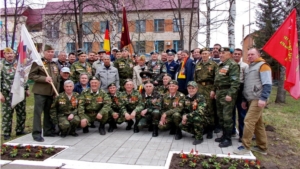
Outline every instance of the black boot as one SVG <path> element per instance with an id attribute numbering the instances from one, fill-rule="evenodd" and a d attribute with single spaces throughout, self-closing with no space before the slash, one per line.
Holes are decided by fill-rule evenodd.
<path id="1" fill-rule="evenodd" d="M 139 121 L 136 120 L 135 124 L 134 125 L 134 133 L 138 133 L 139 131 L 138 125 Z"/>
<path id="2" fill-rule="evenodd" d="M 153 137 L 157 137 L 158 135 L 158 126 L 157 125 L 153 125 L 153 131 L 152 135 Z"/>
<path id="3" fill-rule="evenodd" d="M 116 128 L 114 128 L 115 124 L 116 124 L 114 120 L 112 120 L 109 122 L 109 126 L 108 130 L 109 134 L 110 132 L 114 132 L 112 131 Z"/>
<path id="4" fill-rule="evenodd" d="M 180 140 L 182 137 L 182 132 L 180 128 L 178 127 L 177 126 L 176 131 L 175 140 Z"/>
<path id="5" fill-rule="evenodd" d="M 220 133 L 221 132 L 221 128 L 217 125 L 216 124 L 214 131 L 214 133 Z"/>
<path id="6" fill-rule="evenodd" d="M 150 124 L 148 128 L 148 130 L 149 132 L 154 131 L 154 127 L 153 124 Z"/>
<path id="7" fill-rule="evenodd" d="M 101 135 L 105 135 L 106 133 L 105 128 L 105 124 L 100 123 L 100 125 L 98 129 L 100 134 Z"/>
<path id="8" fill-rule="evenodd" d="M 223 132 L 223 133 L 221 137 L 220 138 L 216 138 L 215 141 L 216 142 L 223 142 L 225 139 L 225 135 L 226 133 L 224 129 Z"/>
<path id="9" fill-rule="evenodd" d="M 213 137 L 213 130 L 212 126 L 208 125 L 210 126 L 207 126 L 207 139 L 212 139 Z"/>
<path id="10" fill-rule="evenodd" d="M 89 123 L 91 124 L 90 127 L 92 128 L 96 128 L 95 124 L 94 123 L 94 122 Z"/>
<path id="11" fill-rule="evenodd" d="M 171 135 L 175 135 L 176 133 L 176 127 L 173 125 L 172 124 L 170 130 L 169 134 Z"/>
<path id="12" fill-rule="evenodd" d="M 89 127 L 87 126 L 83 128 L 83 133 L 89 133 Z"/>
<path id="13" fill-rule="evenodd" d="M 132 120 L 128 120 L 130 121 L 127 121 L 127 125 L 126 130 L 131 130 L 131 128 L 134 123 Z"/>
<path id="14" fill-rule="evenodd" d="M 196 139 L 193 141 L 193 145 L 201 144 L 203 142 L 203 138 L 201 139 Z"/>
<path id="15" fill-rule="evenodd" d="M 76 132 L 76 126 L 72 126 L 72 127 L 69 134 L 75 137 L 79 136 L 78 135 Z"/>
<path id="16" fill-rule="evenodd" d="M 224 139 L 225 138 L 219 145 L 219 147 L 223 148 L 221 147 L 227 147 L 232 145 L 231 136 L 231 130 L 227 130 L 226 132 L 225 130 L 225 134 L 224 137 L 225 135 Z"/>
<path id="17" fill-rule="evenodd" d="M 60 136 L 63 138 L 67 136 L 67 132 L 65 131 L 63 132 L 62 130 Z"/>

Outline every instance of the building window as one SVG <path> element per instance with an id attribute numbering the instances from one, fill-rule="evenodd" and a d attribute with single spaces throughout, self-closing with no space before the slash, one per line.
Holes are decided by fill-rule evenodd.
<path id="1" fill-rule="evenodd" d="M 85 52 L 87 53 L 91 51 L 92 51 L 92 42 L 84 42 L 83 44 Z"/>
<path id="2" fill-rule="evenodd" d="M 100 48 L 98 49 L 103 50 L 104 42 L 100 42 Z"/>
<path id="3" fill-rule="evenodd" d="M 154 22 L 154 32 L 164 32 L 164 19 L 155 19 Z"/>
<path id="4" fill-rule="evenodd" d="M 75 34 L 75 30 L 76 26 L 75 28 L 75 22 L 67 22 L 66 25 L 67 30 L 67 34 L 70 35 Z"/>
<path id="5" fill-rule="evenodd" d="M 105 33 L 106 29 L 106 26 L 107 22 L 105 21 L 100 21 L 100 33 Z"/>
<path id="6" fill-rule="evenodd" d="M 83 34 L 91 34 L 92 32 L 92 22 L 83 22 L 82 26 L 83 25 L 82 27 L 83 29 Z"/>
<path id="7" fill-rule="evenodd" d="M 59 22 L 55 22 L 51 21 L 47 24 L 46 32 L 47 30 L 47 38 L 59 38 Z"/>
<path id="8" fill-rule="evenodd" d="M 155 50 L 156 52 L 160 52 L 164 51 L 164 41 L 155 41 Z"/>
<path id="9" fill-rule="evenodd" d="M 174 18 L 173 21 L 173 31 L 175 32 L 179 32 L 180 28 L 180 20 L 178 18 Z M 184 28 L 184 18 L 181 19 L 182 24 L 182 28 Z"/>
<path id="10" fill-rule="evenodd" d="M 179 40 L 174 40 L 173 43 L 173 49 L 176 51 L 183 50 L 183 47 L 182 49 L 181 44 L 183 44 L 185 43 L 181 43 L 181 41 Z M 182 42 L 183 42 L 183 41 L 182 41 Z"/>
<path id="11" fill-rule="evenodd" d="M 146 27 L 145 20 L 136 20 L 135 26 L 136 30 L 135 28 L 136 32 L 137 33 L 145 33 L 146 29 Z"/>
<path id="12" fill-rule="evenodd" d="M 118 25 L 117 31 L 118 30 L 117 32 L 120 33 L 122 32 L 122 22 L 118 22 L 117 26 Z"/>
<path id="13" fill-rule="evenodd" d="M 75 52 L 75 43 L 67 43 L 67 53 Z"/>
<path id="14" fill-rule="evenodd" d="M 135 44 L 136 48 L 136 53 L 139 54 L 144 54 L 145 52 L 145 41 L 140 41 L 136 42 L 136 46 Z"/>

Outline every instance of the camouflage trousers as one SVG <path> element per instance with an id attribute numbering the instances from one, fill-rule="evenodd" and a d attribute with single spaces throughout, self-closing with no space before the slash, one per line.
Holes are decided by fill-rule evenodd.
<path id="1" fill-rule="evenodd" d="M 5 98 L 5 103 L 2 103 L 2 134 L 6 135 L 10 135 L 11 134 L 12 126 L 12 122 L 14 110 L 16 110 L 17 125 L 16 126 L 16 132 L 23 132 L 25 127 L 26 113 L 26 99 L 25 99 L 14 107 L 15 108 L 11 108 L 11 106 L 12 94 L 9 92 L 4 92 L 2 93 Z"/>
<path id="2" fill-rule="evenodd" d="M 105 124 L 107 122 L 109 114 L 109 112 L 105 112 L 99 113 L 103 116 L 102 117 L 100 120 L 96 118 L 96 117 L 98 113 L 96 112 L 88 112 L 84 114 L 84 118 L 88 120 L 88 126 L 90 126 L 92 122 L 97 121 L 101 123 L 101 124 Z"/>
<path id="3" fill-rule="evenodd" d="M 213 89 L 213 85 L 208 85 L 204 86 L 198 83 L 198 92 L 204 96 L 206 100 L 207 108 L 206 114 L 207 124 L 213 126 L 215 125 L 214 115 L 213 104 L 213 99 L 210 98 L 210 93 Z"/>
<path id="4" fill-rule="evenodd" d="M 158 127 L 159 129 L 164 130 L 168 130 L 172 128 L 174 126 L 179 127 L 179 123 L 180 124 L 182 120 L 182 116 L 181 113 L 177 112 L 175 113 L 174 113 L 171 115 L 167 115 L 166 120 L 166 124 L 162 125 L 159 124 Z"/>
<path id="5" fill-rule="evenodd" d="M 161 115 L 159 110 L 155 109 L 153 112 L 149 113 L 147 112 L 145 116 L 141 116 L 141 117 L 138 124 L 139 129 L 145 128 L 150 125 L 150 124 L 155 125 L 157 126 L 159 122 Z"/>
<path id="6" fill-rule="evenodd" d="M 199 140 L 203 138 L 203 122 L 204 120 L 199 116 L 195 116 L 193 117 L 189 117 L 187 120 L 186 124 L 184 126 L 181 122 L 180 124 L 181 125 L 179 125 L 181 129 L 187 132 L 195 135 L 195 138 Z"/>
<path id="7" fill-rule="evenodd" d="M 119 114 L 119 116 L 116 120 L 115 118 L 115 122 L 118 124 L 122 124 L 124 122 L 128 122 L 131 120 L 126 120 L 125 118 L 125 114 L 124 114 L 117 112 L 115 112 Z M 141 118 L 141 116 L 139 112 L 137 112 L 135 118 L 136 122 L 139 122 Z M 109 116 L 109 120 L 107 121 L 114 120 L 112 116 L 112 111 L 110 111 Z M 131 112 L 127 112 L 130 114 L 131 114 Z"/>
<path id="8" fill-rule="evenodd" d="M 216 99 L 217 112 L 219 120 L 219 122 L 220 126 L 224 128 L 224 130 L 228 131 L 232 131 L 233 124 L 232 115 L 233 117 L 232 111 L 235 105 L 236 97 L 237 96 L 232 96 L 232 100 L 229 102 L 226 101 L 225 98 L 227 94 L 227 90 L 225 89 L 221 90 L 217 90 L 216 95 L 217 98 Z"/>
<path id="9" fill-rule="evenodd" d="M 78 115 L 74 115 L 73 119 L 72 120 L 68 120 L 68 116 L 70 115 L 65 115 L 67 116 L 59 117 L 58 120 L 58 125 L 61 131 L 63 132 L 67 132 L 69 129 L 71 132 L 72 128 L 73 130 L 76 129 L 76 128 L 79 124 L 80 123 L 80 119 Z"/>

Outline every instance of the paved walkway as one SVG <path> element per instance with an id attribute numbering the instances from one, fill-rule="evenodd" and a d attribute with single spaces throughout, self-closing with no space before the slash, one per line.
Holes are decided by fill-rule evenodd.
<path id="1" fill-rule="evenodd" d="M 126 124 L 117 126 L 119 127 L 112 133 L 108 133 L 104 136 L 99 135 L 97 128 L 91 129 L 89 133 L 83 135 L 82 130 L 78 131 L 79 136 L 77 137 L 68 136 L 64 138 L 58 137 L 45 137 L 45 142 L 41 143 L 33 141 L 31 134 L 26 135 L 17 139 L 11 141 L 8 143 L 32 144 L 70 146 L 65 150 L 52 158 L 54 159 L 83 161 L 90 162 L 110 163 L 119 164 L 135 165 L 156 166 L 165 166 L 165 165 L 169 151 L 181 151 L 188 152 L 192 149 L 197 150 L 201 153 L 222 154 L 233 154 L 233 150 L 237 148 L 240 144 L 237 137 L 232 137 L 233 146 L 225 148 L 219 148 L 217 143 L 213 140 L 218 136 L 214 133 L 214 139 L 207 140 L 205 135 L 204 137 L 204 142 L 201 144 L 196 146 L 192 145 L 194 139 L 191 134 L 183 132 L 183 138 L 180 140 L 175 140 L 174 137 L 167 132 L 159 132 L 159 137 L 152 137 L 152 132 L 148 132 L 146 128 L 138 133 L 133 133 L 133 131 L 125 131 Z M 221 133 L 217 135 L 220 137 Z M 108 125 L 106 127 L 107 130 Z"/>

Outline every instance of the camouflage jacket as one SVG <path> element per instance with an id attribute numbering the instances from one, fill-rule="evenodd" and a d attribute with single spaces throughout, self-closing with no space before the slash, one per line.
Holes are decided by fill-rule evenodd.
<path id="1" fill-rule="evenodd" d="M 115 66 L 118 70 L 119 74 L 119 78 L 125 80 L 123 79 L 132 78 L 133 76 L 133 67 L 134 65 L 132 60 L 130 59 L 121 58 L 117 59 L 114 63 L 114 68 Z M 122 85 L 124 84 L 119 84 Z"/>
<path id="2" fill-rule="evenodd" d="M 147 64 L 147 65 L 149 72 L 151 72 L 153 76 L 152 80 L 153 79 L 155 81 L 159 81 L 160 79 L 159 80 L 159 76 L 161 73 L 165 73 L 167 72 L 165 64 L 160 60 L 158 60 L 155 62 L 156 63 L 152 65 L 152 60 L 149 60 Z"/>
<path id="3" fill-rule="evenodd" d="M 160 112 L 161 108 L 161 104 L 162 102 L 161 97 L 159 93 L 155 91 L 154 90 L 150 96 L 146 96 L 146 95 L 144 92 L 142 95 L 142 101 L 144 104 L 144 109 L 147 109 L 147 113 L 151 113 L 155 110 L 159 110 Z"/>
<path id="4" fill-rule="evenodd" d="M 113 96 L 108 93 L 108 95 L 111 99 L 112 102 L 111 107 L 112 113 L 116 112 L 117 113 L 124 114 L 122 113 L 126 112 L 124 100 L 121 97 L 122 93 L 118 91 L 114 96 Z"/>
<path id="5" fill-rule="evenodd" d="M 203 95 L 202 95 L 198 93 L 191 97 L 189 95 L 185 96 L 184 108 L 183 109 L 183 114 L 186 114 L 188 119 L 193 119 L 194 116 L 200 116 L 207 121 L 206 116 L 206 101 Z"/>
<path id="6" fill-rule="evenodd" d="M 3 59 L 0 64 L 2 65 L 0 70 L 1 74 L 0 76 L 1 88 L 1 92 L 3 93 L 4 91 L 10 93 L 13 83 L 15 74 L 17 67 L 17 60 L 15 60 L 11 63 L 8 62 L 4 59 Z M 26 89 L 24 90 L 28 90 L 28 86 L 27 82 L 24 88 Z"/>
<path id="7" fill-rule="evenodd" d="M 167 92 L 168 94 L 168 88 L 166 88 L 162 85 L 160 86 L 158 86 L 157 89 L 158 92 L 161 96 L 162 98 Z"/>
<path id="8" fill-rule="evenodd" d="M 92 76 L 92 66 L 89 64 L 91 63 L 85 62 L 85 66 L 84 66 L 78 61 L 77 61 L 75 62 L 71 65 L 70 72 L 71 72 L 70 76 L 70 79 L 75 83 L 79 82 L 79 77 L 81 73 L 86 73 L 90 76 L 88 77 Z"/>
<path id="9" fill-rule="evenodd" d="M 67 95 L 66 95 L 65 92 L 61 93 L 54 99 L 54 100 L 51 106 L 50 113 L 51 118 L 53 122 L 53 123 L 58 124 L 58 118 L 67 116 L 71 114 L 76 115 L 78 114 L 78 108 L 77 110 L 78 104 L 78 100 L 79 94 L 75 92 L 72 93 L 72 97 L 69 99 Z"/>
<path id="10" fill-rule="evenodd" d="M 125 107 L 126 111 L 126 112 L 131 113 L 133 111 L 139 112 L 143 110 L 144 106 L 144 103 L 142 101 L 142 97 L 138 91 L 134 90 L 133 90 L 131 94 L 127 94 L 126 91 L 122 92 L 121 98 L 124 102 Z"/>
<path id="11" fill-rule="evenodd" d="M 213 84 L 215 76 L 215 72 L 218 66 L 214 61 L 210 60 L 206 62 L 203 62 L 203 60 L 199 62 L 198 62 L 195 69 L 194 77 L 194 81 L 198 82 L 196 83 L 207 82 L 211 82 Z"/>
<path id="12" fill-rule="evenodd" d="M 162 110 L 162 115 L 164 112 L 168 116 L 172 115 L 172 114 L 177 112 L 181 113 L 184 106 L 184 94 L 181 93 L 177 91 L 174 97 L 172 97 L 171 98 L 170 93 L 166 93 L 163 97 Z"/>
<path id="13" fill-rule="evenodd" d="M 98 90 L 96 93 L 93 93 L 90 88 L 84 90 L 79 97 L 78 113 L 81 119 L 85 118 L 84 117 L 84 114 L 89 113 L 95 113 L 95 114 L 104 112 L 107 113 L 111 110 L 111 103 L 112 103 L 110 98 L 103 90 L 99 89 Z"/>
<path id="14" fill-rule="evenodd" d="M 234 60 L 230 59 L 226 60 L 226 61 L 219 64 L 218 67 L 215 72 L 215 76 L 214 85 L 216 89 L 221 88 L 225 86 L 229 87 L 228 88 L 227 91 L 227 95 L 232 97 L 232 96 L 236 95 L 240 85 L 240 79 L 239 81 L 240 73 L 239 66 Z"/>

